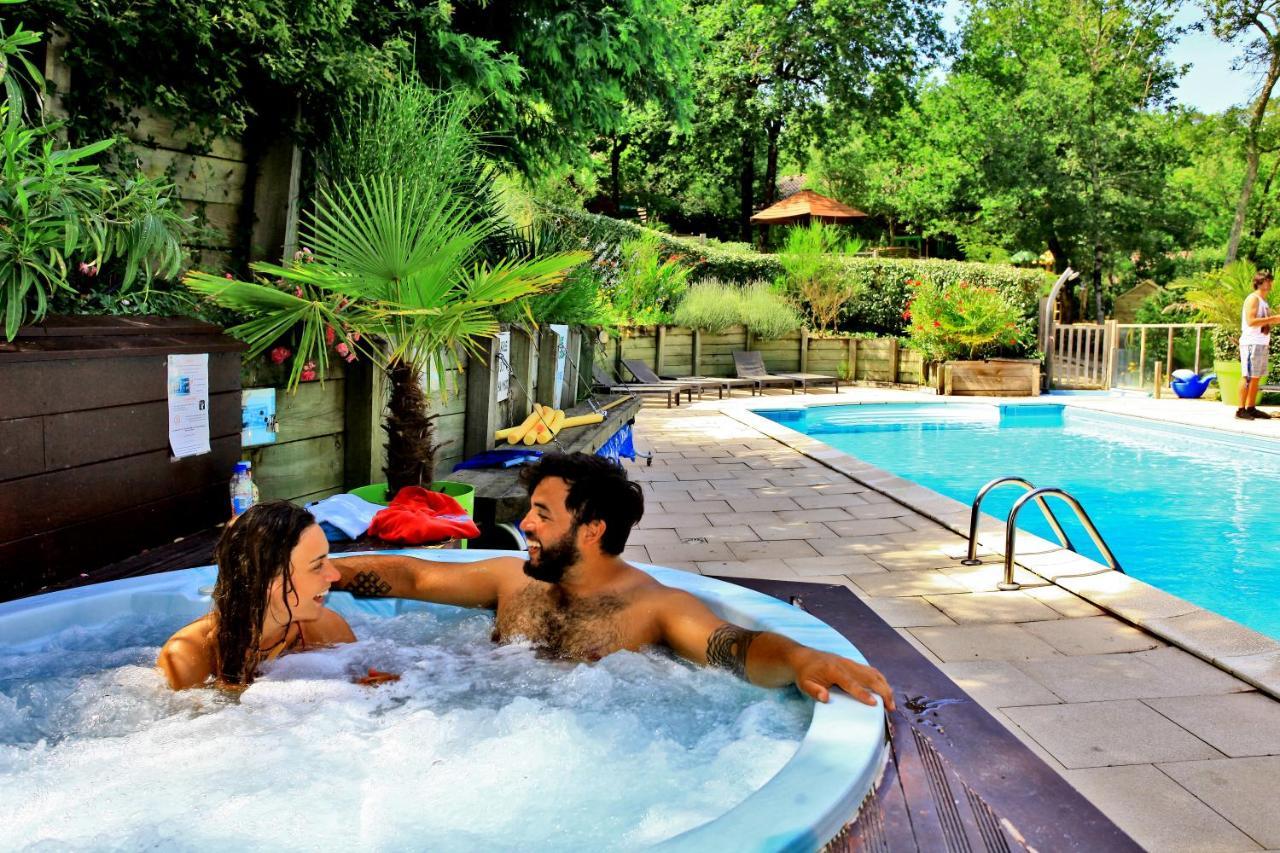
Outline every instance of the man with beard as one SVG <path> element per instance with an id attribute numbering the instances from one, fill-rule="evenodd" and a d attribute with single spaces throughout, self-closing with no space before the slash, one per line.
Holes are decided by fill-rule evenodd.
<path id="1" fill-rule="evenodd" d="M 775 633 L 749 630 L 722 620 L 690 593 L 666 586 L 620 559 L 630 531 L 643 514 L 643 495 L 639 484 L 629 481 L 622 466 L 594 455 L 552 453 L 521 472 L 532 506 L 520 525 L 528 540 L 528 559 L 502 557 L 467 563 L 445 563 L 393 555 L 347 557 L 332 560 L 342 577 L 334 586 L 360 596 L 389 596 L 497 610 L 493 639 L 499 642 L 525 637 L 546 654 L 573 660 L 595 661 L 616 651 L 663 644 L 694 663 L 725 668 L 756 685 L 776 687 L 792 684 L 818 701 L 827 702 L 831 686 L 839 687 L 863 703 L 874 704 L 874 693 L 892 710 L 892 691 L 878 670 L 832 654 L 815 650 Z"/>

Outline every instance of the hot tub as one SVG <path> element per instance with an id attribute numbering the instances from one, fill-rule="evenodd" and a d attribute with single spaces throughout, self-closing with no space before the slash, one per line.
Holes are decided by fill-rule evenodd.
<path id="1" fill-rule="evenodd" d="M 882 709 L 865 706 L 840 693 L 824 706 L 803 700 L 808 719 L 796 751 L 769 779 L 719 816 L 660 840 L 653 847 L 663 850 L 808 850 L 820 847 L 850 821 L 877 778 L 885 757 L 885 730 Z M 0 693 L 0 703 L 21 686 L 23 656 L 54 655 L 52 646 L 77 636 L 97 648 L 111 649 L 111 632 L 133 622 L 158 619 L 174 628 L 207 612 L 214 567 L 200 568 L 117 581 L 0 604 L 0 643 L 9 659 L 8 690 Z M 746 627 L 776 631 L 807 645 L 862 661 L 860 653 L 839 634 L 803 611 L 753 591 L 689 573 L 653 566 L 640 566 L 661 582 L 693 593 L 722 616 Z M 290 703 L 322 705 L 355 689 L 342 678 L 340 651 L 282 657 L 283 680 L 255 688 L 258 713 L 272 713 L 271 690 L 284 691 Z M 362 638 L 361 623 L 416 614 L 428 619 L 478 620 L 487 618 L 473 612 L 397 599 L 358 599 L 334 592 L 329 605 L 349 618 Z M 352 828 L 352 849 L 439 848 L 442 838 L 389 838 L 378 836 L 376 819 L 362 829 Z M 47 742 L 15 744 L 4 738 L 4 706 L 0 706 L 0 791 L 6 774 L 28 762 L 31 751 L 57 748 L 56 735 Z M 324 803 L 307 801 L 307 769 L 295 768 L 282 784 L 297 791 L 300 806 L 315 808 L 317 826 L 324 824 Z M 182 845 L 182 829 L 162 824 L 129 837 L 128 842 Z M 393 695 L 358 688 L 384 704 L 355 707 L 357 726 L 394 706 Z M 493 551 L 430 551 L 422 554 L 432 560 L 467 561 L 512 553 Z M 572 678 L 609 680 L 612 656 L 600 665 L 573 667 Z M 147 820 L 149 796 L 181 798 L 181 790 L 138 792 L 139 820 Z M 554 802 L 554 819 L 591 820 L 568 803 Z M 194 803 L 188 821 L 234 821 L 234 812 L 205 816 Z M 216 702 L 210 691 L 187 691 L 172 702 Z M 472 821 L 492 820 L 503 808 L 499 801 L 470 815 Z M 313 838 L 296 838 L 302 847 L 332 843 L 332 827 Z M 170 708 L 165 738 L 185 740 L 181 713 L 175 730 Z M 329 797 L 344 798 L 342 777 L 322 781 Z M 92 799 L 67 803 L 65 808 L 90 817 L 95 804 Z M 80 838 L 77 847 L 113 846 L 125 839 L 100 838 L 98 844 Z M 104 707 L 92 712 L 111 717 L 110 685 L 102 691 Z M 404 795 L 386 808 L 413 808 L 412 791 Z M 50 791 L 8 791 L 10 796 L 50 797 Z M 131 669 L 134 680 L 153 678 L 137 664 Z M 305 669 L 299 681 L 289 682 L 288 667 Z M 549 787 L 546 775 L 529 781 L 534 788 Z M 252 783 L 259 768 L 245 767 L 242 774 Z M 664 666 L 635 656 L 634 666 Z M 682 796 L 675 796 L 668 810 L 680 812 Z M 475 635 L 479 623 L 456 621 Z M 190 716 L 193 728 L 203 719 L 193 707 Z M 527 839 L 515 838 L 510 845 L 531 848 Z M 476 641 L 475 646 L 493 655 L 492 647 Z M 332 679 L 325 680 L 325 667 L 334 668 Z M 59 839 L 54 828 L 44 843 Z M 523 654 L 506 646 L 500 654 Z M 42 839 L 27 837 L 18 843 L 36 843 Z M 258 797 L 251 783 L 244 794 Z M 519 683 L 502 689 L 519 692 Z M 588 683 L 582 695 L 594 696 Z M 117 813 L 112 825 L 123 825 Z"/>

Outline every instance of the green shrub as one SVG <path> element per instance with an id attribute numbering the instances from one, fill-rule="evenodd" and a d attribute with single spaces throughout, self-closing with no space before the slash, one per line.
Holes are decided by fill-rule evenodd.
<path id="1" fill-rule="evenodd" d="M 690 288 L 675 310 L 673 318 L 675 324 L 708 333 L 715 334 L 742 322 L 742 300 L 739 286 L 727 285 L 717 281 L 707 281 Z"/>
<path id="2" fill-rule="evenodd" d="M 847 304 L 857 295 L 856 279 L 851 278 L 841 262 L 843 258 L 837 253 L 841 248 L 841 233 L 834 227 L 815 220 L 806 227 L 793 227 L 788 229 L 785 242 L 778 258 L 785 272 L 778 280 L 793 303 L 807 311 L 813 325 L 820 331 L 828 331 L 834 327 Z"/>
<path id="3" fill-rule="evenodd" d="M 645 234 L 621 244 L 616 277 L 607 283 L 602 293 L 609 321 L 617 325 L 646 325 L 667 323 L 670 319 L 671 312 L 686 290 L 691 269 L 681 262 L 681 256 L 670 252 L 661 241 L 649 235 Z"/>
<path id="4" fill-rule="evenodd" d="M 976 286 L 964 281 L 952 283 L 912 280 L 908 285 L 914 290 L 914 297 L 903 312 L 903 318 L 911 323 L 909 345 L 930 360 L 965 358 L 974 359 L 1005 348 L 1012 349 L 1025 341 L 1025 332 L 1019 322 L 1022 316 L 1019 308 L 997 289 L 987 286 Z"/>
<path id="5" fill-rule="evenodd" d="M 803 319 L 784 297 L 773 290 L 767 283 L 757 282 L 740 289 L 739 294 L 742 322 L 758 339 L 771 339 L 781 337 L 803 326 Z"/>

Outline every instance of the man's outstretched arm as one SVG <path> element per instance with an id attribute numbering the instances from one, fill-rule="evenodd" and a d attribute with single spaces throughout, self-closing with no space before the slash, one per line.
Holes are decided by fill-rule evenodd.
<path id="1" fill-rule="evenodd" d="M 665 591 L 658 618 L 663 641 L 681 656 L 700 664 L 724 668 L 757 685 L 775 687 L 793 683 L 803 692 L 820 702 L 828 701 L 830 688 L 839 687 L 863 704 L 874 704 L 873 694 L 880 696 L 888 710 L 895 708 L 892 691 L 881 673 L 873 668 L 839 656 L 807 647 L 776 633 L 752 631 L 725 621 L 718 617 L 693 596 L 682 591 Z"/>
<path id="2" fill-rule="evenodd" d="M 496 609 L 501 580 L 513 567 L 520 568 L 517 558 L 495 558 L 471 562 L 437 562 L 399 555 L 367 555 L 343 557 L 335 555 L 332 561 L 342 577 L 332 586 L 360 597 L 400 597 L 465 607 Z"/>

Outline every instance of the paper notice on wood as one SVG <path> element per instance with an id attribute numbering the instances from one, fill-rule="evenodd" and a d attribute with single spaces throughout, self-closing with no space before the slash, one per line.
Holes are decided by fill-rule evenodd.
<path id="1" fill-rule="evenodd" d="M 498 334 L 497 381 L 497 389 L 496 398 L 499 402 L 507 400 L 509 396 L 511 373 L 510 361 L 511 357 L 511 334 L 508 330 Z"/>
<path id="2" fill-rule="evenodd" d="M 559 406 L 563 395 L 569 328 L 567 324 L 549 324 L 549 328 L 557 335 L 556 358 L 556 367 L 554 377 L 553 408 Z"/>
<path id="3" fill-rule="evenodd" d="M 168 355 L 168 388 L 169 444 L 176 459 L 210 452 L 208 353 L 200 354 Z"/>

